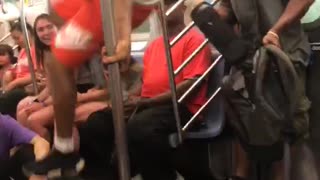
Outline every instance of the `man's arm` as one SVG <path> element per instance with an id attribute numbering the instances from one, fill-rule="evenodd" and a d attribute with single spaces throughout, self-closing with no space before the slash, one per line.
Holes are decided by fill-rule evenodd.
<path id="1" fill-rule="evenodd" d="M 172 93 L 171 91 L 167 91 L 167 92 L 160 94 L 157 96 L 149 99 L 148 101 L 148 105 L 160 105 L 170 103 L 172 102 Z M 193 84 L 196 80 L 194 79 L 187 79 L 189 80 L 184 80 L 184 81 L 178 84 L 177 84 L 176 88 L 177 98 L 180 98 Z M 197 91 L 192 91 L 195 92 Z"/>
<path id="2" fill-rule="evenodd" d="M 114 0 L 115 18 L 116 26 L 118 34 L 118 40 L 121 41 L 123 40 L 126 41 L 130 42 L 131 30 L 131 23 L 132 5 L 132 0 L 116 0 L 115 2 Z"/>
<path id="3" fill-rule="evenodd" d="M 289 1 L 282 15 L 277 22 L 271 29 L 271 31 L 279 35 L 293 24 L 300 20 L 305 14 L 314 1 L 315 0 L 289 0 Z"/>
<path id="4" fill-rule="evenodd" d="M 115 0 L 114 3 L 115 23 L 117 35 L 117 44 L 115 52 L 115 55 L 110 57 L 104 56 L 103 59 L 103 63 L 107 65 L 108 64 L 125 60 L 128 60 L 129 58 L 131 46 L 131 30 L 132 30 L 131 26 L 132 4 L 132 0 Z M 106 50 L 104 48 L 101 53 L 106 54 Z"/>

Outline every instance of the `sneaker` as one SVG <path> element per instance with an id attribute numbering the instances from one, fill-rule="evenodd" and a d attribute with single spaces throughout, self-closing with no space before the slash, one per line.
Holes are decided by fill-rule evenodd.
<path id="1" fill-rule="evenodd" d="M 32 162 L 24 165 L 23 168 L 25 175 L 29 177 L 33 175 L 47 176 L 50 179 L 62 177 L 70 177 L 77 176 L 84 168 L 85 164 L 84 160 L 80 157 L 80 155 L 76 153 L 64 154 L 56 150 L 52 150 L 54 151 L 45 159 L 41 161 L 37 162 Z"/>

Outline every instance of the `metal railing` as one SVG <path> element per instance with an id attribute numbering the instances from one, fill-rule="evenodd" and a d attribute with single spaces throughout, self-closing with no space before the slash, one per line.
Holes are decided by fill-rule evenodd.
<path id="1" fill-rule="evenodd" d="M 0 43 L 1 43 L 7 39 L 11 36 L 11 33 L 9 33 L 7 34 L 0 39 Z"/>
<path id="2" fill-rule="evenodd" d="M 27 26 L 25 15 L 25 5 L 24 0 L 20 0 L 20 4 L 21 12 L 20 18 L 23 34 L 24 38 L 25 48 L 27 56 L 29 69 L 31 75 L 33 88 L 36 95 L 40 94 L 39 93 L 38 86 L 37 88 L 37 83 L 34 66 L 32 59 L 31 53 L 30 40 L 28 31 Z"/>
<path id="3" fill-rule="evenodd" d="M 214 61 L 203 75 L 178 99 L 176 89 L 175 77 L 180 73 L 209 42 L 207 38 L 181 65 L 181 66 L 174 70 L 172 61 L 171 48 L 196 24 L 192 22 L 184 28 L 184 30 L 170 42 L 166 25 L 166 17 L 170 15 L 175 9 L 183 4 L 184 0 L 180 0 L 166 12 L 164 2 L 163 0 L 156 0 L 143 5 L 154 6 L 159 6 L 161 14 L 161 23 L 165 46 L 165 51 L 167 60 L 170 83 L 170 89 L 172 93 L 172 100 L 176 122 L 179 143 L 183 143 L 183 133 L 187 131 L 190 126 L 194 121 L 203 111 L 206 107 L 216 96 L 220 92 L 221 88 L 218 88 L 210 97 L 207 101 L 182 128 L 179 112 L 178 104 L 183 102 L 183 101 L 205 78 L 212 70 L 221 59 L 221 55 Z M 129 161 L 127 147 L 127 143 L 124 117 L 122 91 L 120 78 L 119 63 L 115 63 L 108 66 L 110 77 L 108 86 L 110 89 L 114 127 L 116 150 L 120 180 L 130 180 Z M 116 43 L 116 37 L 113 7 L 114 0 L 100 0 L 101 9 L 104 34 L 104 38 L 106 45 L 108 55 L 113 55 Z M 34 87 L 37 93 L 38 91 L 35 79 L 35 73 L 30 50 L 30 43 L 26 26 L 24 11 L 24 5 L 23 0 L 21 0 L 21 22 L 23 26 L 23 32 L 24 34 L 29 65 Z M 210 4 L 214 5 L 219 2 L 217 0 Z"/>
<path id="4" fill-rule="evenodd" d="M 190 23 L 170 42 L 168 36 L 165 18 L 171 15 L 177 8 L 183 4 L 184 0 L 180 0 L 173 5 L 169 10 L 165 12 L 164 5 L 165 7 L 163 0 L 159 4 L 160 8 L 161 18 L 161 23 L 162 27 L 165 46 L 166 55 L 168 64 L 169 77 L 170 81 L 170 86 L 172 94 L 172 99 L 176 121 L 177 130 L 178 138 L 178 143 L 183 143 L 183 134 L 188 131 L 188 129 L 191 125 L 199 116 L 203 112 L 207 106 L 217 95 L 220 92 L 221 88 L 217 88 L 217 89 L 208 99 L 203 105 L 191 118 L 182 128 L 181 121 L 179 113 L 178 104 L 182 103 L 203 81 L 223 57 L 219 56 L 209 67 L 184 94 L 178 99 L 176 91 L 176 87 L 175 78 L 201 51 L 208 45 L 209 41 L 208 39 L 205 39 L 203 43 L 200 44 L 198 48 L 196 48 L 194 52 L 175 70 L 173 69 L 172 65 L 171 48 L 186 34 L 193 28 L 195 24 L 193 21 Z M 211 2 L 212 7 L 220 1 L 218 0 Z"/>
<path id="5" fill-rule="evenodd" d="M 173 5 L 165 12 L 165 7 L 164 0 L 156 0 L 151 2 L 145 3 L 139 2 L 141 1 L 135 2 L 147 6 L 158 6 L 160 10 L 161 15 L 160 17 L 165 47 L 165 51 L 166 55 L 168 68 L 170 84 L 170 88 L 172 93 L 172 99 L 177 129 L 178 139 L 178 143 L 183 143 L 183 133 L 187 131 L 189 127 L 192 123 L 201 113 L 212 100 L 219 92 L 222 88 L 218 88 L 203 106 L 194 115 L 186 124 L 182 129 L 181 125 L 181 121 L 179 113 L 178 104 L 183 102 L 183 101 L 203 80 L 210 72 L 221 59 L 221 56 L 218 57 L 201 77 L 178 99 L 176 91 L 176 87 L 175 78 L 198 54 L 209 42 L 207 38 L 178 68 L 174 70 L 172 64 L 171 48 L 187 33 L 195 26 L 195 22 L 193 21 L 188 24 L 176 37 L 175 36 L 171 42 L 169 39 L 166 24 L 166 17 L 170 16 L 175 10 L 183 4 L 185 0 L 180 0 Z M 211 6 L 215 6 L 220 0 L 215 0 L 210 3 Z"/>

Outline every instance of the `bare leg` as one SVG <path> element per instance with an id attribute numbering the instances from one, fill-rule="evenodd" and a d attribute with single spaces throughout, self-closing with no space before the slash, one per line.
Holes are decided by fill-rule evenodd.
<path id="1" fill-rule="evenodd" d="M 68 139 L 72 138 L 72 131 L 75 114 L 76 96 L 77 96 L 76 89 L 74 73 L 72 69 L 67 68 L 61 64 L 54 58 L 52 54 L 48 54 L 48 67 L 47 65 L 48 73 L 48 78 L 50 86 L 51 94 L 53 99 L 53 103 L 54 113 L 56 119 L 55 124 L 56 133 L 56 137 Z"/>
<path id="2" fill-rule="evenodd" d="M 48 140 L 49 141 L 51 141 L 49 132 L 47 128 L 48 127 L 53 125 L 54 119 L 53 108 L 52 106 L 48 106 L 38 111 L 33 113 L 28 117 L 27 121 L 28 127 L 34 131 L 42 137 Z"/>
<path id="3" fill-rule="evenodd" d="M 75 122 L 80 124 L 86 122 L 89 116 L 93 113 L 100 110 L 104 109 L 108 107 L 108 104 L 106 102 L 102 102 L 96 101 L 94 102 L 90 102 L 83 104 L 79 105 L 76 109 L 76 115 Z"/>
<path id="4" fill-rule="evenodd" d="M 46 69 L 47 67 L 49 87 L 53 101 L 53 106 L 55 118 L 54 151 L 46 158 L 37 162 L 34 162 L 24 165 L 24 171 L 28 176 L 33 175 L 41 175 L 50 176 L 55 175 L 55 177 L 74 176 L 80 172 L 84 167 L 84 162 L 83 160 L 76 151 L 76 144 L 73 134 L 73 124 L 75 115 L 76 93 L 75 79 L 72 69 L 67 69 L 62 65 L 50 54 L 46 54 L 45 57 L 46 60 L 45 65 Z"/>

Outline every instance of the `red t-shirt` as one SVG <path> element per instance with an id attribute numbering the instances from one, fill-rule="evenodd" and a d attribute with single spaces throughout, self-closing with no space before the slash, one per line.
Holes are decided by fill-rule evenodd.
<path id="1" fill-rule="evenodd" d="M 142 92 L 141 96 L 144 97 L 151 98 L 170 90 L 169 78 L 164 45 L 163 36 L 153 41 L 146 50 L 143 61 L 144 61 L 143 77 Z M 171 50 L 172 54 L 172 58 L 174 69 L 177 69 L 199 46 L 205 39 L 203 35 L 196 30 L 192 29 L 177 43 L 173 46 Z M 200 76 L 206 71 L 210 64 L 211 55 L 209 47 L 205 47 L 176 77 L 176 85 L 188 79 L 192 79 Z M 185 102 L 190 112 L 194 113 L 204 104 L 206 100 L 207 85 L 205 81 L 200 90 L 194 95 L 195 96 L 190 98 Z"/>

